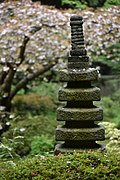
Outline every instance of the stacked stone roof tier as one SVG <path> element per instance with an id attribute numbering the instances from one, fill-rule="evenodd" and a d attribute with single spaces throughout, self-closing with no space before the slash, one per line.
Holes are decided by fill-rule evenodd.
<path id="1" fill-rule="evenodd" d="M 59 97 L 58 97 L 60 101 L 99 101 L 100 99 L 100 89 L 96 87 L 91 87 L 93 88 L 66 88 L 59 90 Z"/>
<path id="2" fill-rule="evenodd" d="M 81 141 L 88 140 L 95 140 L 95 141 L 99 140 L 103 140 L 105 139 L 104 134 L 104 127 L 100 125 L 99 126 L 92 128 L 67 128 L 64 126 L 58 126 L 56 130 L 56 140 L 59 141 L 74 141 L 72 140 L 76 141 L 83 140 Z"/>
<path id="3" fill-rule="evenodd" d="M 86 121 L 84 122 L 89 121 L 96 121 L 100 120 L 99 121 L 103 119 L 103 111 L 101 107 L 84 108 L 71 108 L 63 107 L 59 107 L 57 110 L 57 120 L 60 121 Z"/>
<path id="4" fill-rule="evenodd" d="M 82 81 L 94 81 L 98 80 L 98 73 L 96 69 L 92 68 L 84 69 L 84 68 L 82 69 L 77 69 L 79 70 L 74 69 L 70 70 L 66 69 L 60 71 L 60 75 L 59 75 L 60 77 L 59 78 L 61 82 L 77 81 L 81 82 Z M 81 63 L 82 65 L 82 62 Z"/>

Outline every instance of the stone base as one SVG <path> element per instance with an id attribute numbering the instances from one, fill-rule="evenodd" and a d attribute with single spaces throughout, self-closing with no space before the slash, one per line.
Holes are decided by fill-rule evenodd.
<path id="1" fill-rule="evenodd" d="M 75 152 L 81 153 L 86 152 L 90 152 L 91 151 L 92 152 L 97 151 L 102 152 L 106 150 L 106 146 L 105 145 L 97 144 L 96 143 L 97 147 L 93 148 L 89 149 L 91 148 L 72 148 L 68 147 L 70 148 L 64 146 L 64 144 L 58 144 L 55 146 L 54 155 L 63 154 L 69 153 L 72 154 Z"/>

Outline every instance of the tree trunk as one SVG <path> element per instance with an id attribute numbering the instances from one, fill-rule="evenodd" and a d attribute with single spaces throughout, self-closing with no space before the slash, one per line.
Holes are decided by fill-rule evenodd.
<path id="1" fill-rule="evenodd" d="M 12 111 L 11 110 L 11 106 L 12 107 L 11 101 L 9 97 L 3 97 L 0 101 L 0 106 L 5 107 L 5 111 L 8 112 Z"/>
<path id="2" fill-rule="evenodd" d="M 42 5 L 46 5 L 55 6 L 56 8 L 60 8 L 62 5 L 62 0 L 40 0 Z"/>

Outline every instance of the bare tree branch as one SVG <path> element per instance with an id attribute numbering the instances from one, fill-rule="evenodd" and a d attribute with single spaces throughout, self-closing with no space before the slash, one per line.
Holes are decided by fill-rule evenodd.
<path id="1" fill-rule="evenodd" d="M 8 73 L 9 74 L 7 74 L 5 79 L 4 80 L 2 87 L 1 85 L 1 90 L 4 92 L 10 93 L 11 86 L 12 82 L 15 72 L 15 71 L 11 66 Z"/>
<path id="2" fill-rule="evenodd" d="M 0 84 L 2 85 L 6 76 L 7 76 L 7 72 L 6 71 L 2 71 L 0 75 Z"/>
<path id="3" fill-rule="evenodd" d="M 18 66 L 22 64 L 25 58 L 25 54 L 24 56 L 25 52 L 26 46 L 28 42 L 30 39 L 28 36 L 24 36 L 24 39 L 21 47 L 20 48 L 20 53 L 18 59 L 20 59 L 20 64 L 19 62 Z"/>
<path id="4" fill-rule="evenodd" d="M 44 74 L 46 72 L 52 68 L 57 62 L 57 61 L 53 64 L 52 64 L 45 66 L 39 70 L 29 75 L 23 79 L 16 85 L 15 89 L 11 92 L 10 98 L 12 101 L 13 98 L 19 90 L 25 87 L 27 83 L 33 80 L 40 75 Z"/>

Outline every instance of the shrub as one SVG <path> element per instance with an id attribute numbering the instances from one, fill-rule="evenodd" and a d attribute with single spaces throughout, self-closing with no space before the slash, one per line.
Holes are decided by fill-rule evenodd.
<path id="1" fill-rule="evenodd" d="M 120 92 L 119 91 L 115 91 L 117 92 L 111 95 L 113 96 L 109 97 L 103 97 L 101 101 L 94 104 L 97 104 L 98 106 L 98 104 L 102 106 L 103 110 L 104 120 L 105 121 L 113 123 L 115 123 L 117 128 L 119 129 L 120 127 L 120 112 L 119 114 L 120 106 L 120 100 L 119 96 Z"/>
<path id="2" fill-rule="evenodd" d="M 31 140 L 33 137 L 34 136 L 41 136 L 42 134 L 45 135 L 47 134 L 48 136 L 53 137 L 53 135 L 54 135 L 57 122 L 55 119 L 55 113 L 51 113 L 46 116 L 41 115 L 39 116 L 22 117 L 17 117 L 15 121 L 11 122 L 11 126 L 9 130 L 10 131 L 8 131 L 2 134 L 7 138 L 12 138 L 14 133 L 14 128 L 15 130 L 17 126 L 17 131 L 16 135 L 18 136 L 21 135 L 25 137 L 25 138 L 31 142 Z"/>
<path id="3" fill-rule="evenodd" d="M 48 96 L 41 96 L 35 93 L 29 93 L 31 94 L 23 95 L 19 95 L 15 97 L 14 104 L 14 110 L 17 114 L 21 114 L 25 115 L 26 113 L 29 114 L 34 115 L 38 115 L 46 113 L 48 111 L 54 111 L 56 107 L 52 98 Z"/>
<path id="4" fill-rule="evenodd" d="M 117 126 L 113 123 L 105 122 L 101 123 L 104 125 L 105 129 L 106 144 L 107 150 L 108 150 L 117 154 L 120 156 L 120 130 L 115 127 Z"/>
<path id="5" fill-rule="evenodd" d="M 104 4 L 106 0 L 85 0 L 88 2 L 88 6 L 91 7 L 95 8 L 100 7 L 102 7 Z"/>
<path id="6" fill-rule="evenodd" d="M 116 102 L 120 104 L 120 90 L 118 90 L 118 92 L 117 90 L 111 98 L 114 102 Z"/>
<path id="7" fill-rule="evenodd" d="M 86 2 L 83 0 L 82 1 L 78 0 L 75 1 L 71 0 L 62 0 L 62 7 L 65 8 L 73 8 L 74 10 L 74 8 L 78 9 L 82 9 L 86 8 Z"/>
<path id="8" fill-rule="evenodd" d="M 32 140 L 31 141 L 31 150 L 30 154 L 33 155 L 43 155 L 47 153 L 45 152 L 51 152 L 49 151 L 53 149 L 53 139 L 52 139 L 47 135 L 42 135 L 40 136 L 34 136 Z"/>
<path id="9" fill-rule="evenodd" d="M 108 179 L 115 180 L 119 179 L 120 171 L 119 172 L 120 161 L 119 156 L 116 156 L 115 154 L 95 152 L 90 152 L 86 153 L 75 153 L 71 155 L 69 154 L 65 155 L 51 156 L 45 157 L 43 156 L 30 159 L 26 159 L 18 162 L 15 165 L 15 162 L 11 163 L 11 166 L 9 162 L 4 167 L 4 163 L 0 165 L 1 167 L 1 171 L 0 173 L 1 179 L 6 179 L 8 180 L 13 179 L 15 180 L 20 179 L 18 180 L 27 179 L 37 179 L 35 180 L 43 179 L 47 180 L 54 179 L 59 180 L 63 179 L 68 180 L 72 179 L 91 180 L 96 180 L 100 179 L 104 180 Z"/>
<path id="10" fill-rule="evenodd" d="M 119 6 L 120 5 L 120 1 L 118 0 L 107 0 L 105 3 L 105 4 L 106 7 L 110 7 L 111 5 L 115 5 Z"/>
<path id="11" fill-rule="evenodd" d="M 31 149 L 32 149 L 31 154 L 35 154 L 38 152 L 40 153 L 46 152 L 50 150 L 53 145 L 54 136 L 55 132 L 55 129 L 57 125 L 57 121 L 55 119 L 55 113 L 51 113 L 51 112 L 46 116 L 41 116 L 23 117 L 19 117 L 15 119 L 11 122 L 11 126 L 9 130 L 9 131 L 3 133 L 1 139 L 1 149 L 0 147 L 1 153 L 1 158 L 9 157 L 13 157 L 13 158 L 17 157 L 21 157 L 25 156 L 29 154 Z M 40 152 L 38 150 L 41 145 L 41 149 Z M 36 150 L 37 151 L 33 150 L 36 145 Z M 36 138 L 36 142 L 35 140 Z"/>
<path id="12" fill-rule="evenodd" d="M 35 93 L 41 96 L 46 96 L 48 95 L 54 100 L 52 101 L 56 103 L 57 99 L 57 94 L 60 87 L 60 84 L 58 83 L 49 82 L 49 83 L 44 81 L 40 82 L 38 81 L 36 86 L 33 86 L 30 92 Z"/>
<path id="13" fill-rule="evenodd" d="M 6 160 L 10 159 L 23 157 L 24 155 L 28 154 L 29 150 L 30 152 L 30 148 L 29 146 L 24 138 L 24 136 L 19 136 L 21 135 L 17 136 L 16 136 L 10 139 L 5 137 L 3 137 L 0 143 L 0 159 L 6 159 Z"/>

